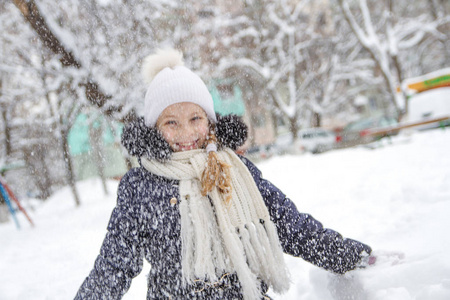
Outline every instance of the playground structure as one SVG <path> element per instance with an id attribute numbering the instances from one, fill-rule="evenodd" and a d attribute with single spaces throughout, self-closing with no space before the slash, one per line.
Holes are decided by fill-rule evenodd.
<path id="1" fill-rule="evenodd" d="M 394 135 L 403 129 L 416 127 L 417 128 L 424 128 L 424 126 L 444 127 L 450 125 L 450 68 L 445 68 L 421 76 L 407 79 L 402 82 L 402 89 L 405 91 L 409 105 L 408 117 L 402 122 L 395 126 L 384 128 L 375 128 L 369 131 L 367 135 L 379 137 Z"/>
<path id="2" fill-rule="evenodd" d="M 14 208 L 11 201 L 12 200 L 20 211 L 22 212 L 33 227 L 34 227 L 34 223 L 33 222 L 22 205 L 20 203 L 18 199 L 12 191 L 4 179 L 0 175 L 0 197 L 7 206 L 18 229 L 20 229 L 20 224 L 17 218 L 15 209 Z"/>
<path id="3" fill-rule="evenodd" d="M 444 68 L 418 77 L 410 78 L 404 80 L 402 84 L 403 89 L 406 93 L 408 97 L 412 96 L 415 94 L 427 91 L 438 88 L 446 87 L 450 87 L 450 68 Z"/>

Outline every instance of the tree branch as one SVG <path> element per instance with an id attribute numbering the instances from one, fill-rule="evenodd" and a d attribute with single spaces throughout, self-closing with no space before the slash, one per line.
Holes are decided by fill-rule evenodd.
<path id="1" fill-rule="evenodd" d="M 65 47 L 53 32 L 44 18 L 34 0 L 12 0 L 15 5 L 20 11 L 26 20 L 31 26 L 37 34 L 44 46 L 48 48 L 54 53 L 60 57 L 59 60 L 64 67 L 71 67 L 81 69 L 82 65 L 76 58 L 70 50 Z M 121 112 L 123 106 L 114 106 L 106 105 L 111 96 L 109 95 L 105 95 L 100 89 L 98 83 L 88 78 L 85 82 L 80 82 L 80 87 L 84 87 L 86 97 L 93 105 L 101 109 L 105 115 L 114 117 L 114 114 Z M 120 121 L 127 121 L 135 118 L 135 112 L 132 111 L 126 115 L 119 118 Z"/>
<path id="2" fill-rule="evenodd" d="M 66 49 L 54 34 L 49 27 L 38 8 L 34 0 L 27 1 L 25 0 L 13 0 L 14 3 L 28 22 L 38 35 L 41 40 L 45 46 L 49 48 L 53 53 L 60 55 L 60 62 L 66 67 L 74 67 L 79 69 L 81 65 L 70 51 Z"/>

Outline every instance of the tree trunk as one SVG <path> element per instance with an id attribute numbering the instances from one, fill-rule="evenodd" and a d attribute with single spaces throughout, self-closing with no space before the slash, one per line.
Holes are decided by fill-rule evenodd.
<path id="1" fill-rule="evenodd" d="M 78 206 L 81 204 L 80 199 L 76 186 L 76 182 L 74 174 L 73 164 L 69 149 L 68 140 L 68 131 L 63 129 L 60 130 L 61 134 L 61 139 L 63 155 L 64 160 L 66 168 L 66 178 L 71 189 L 73 194 L 76 206 Z"/>
<path id="2" fill-rule="evenodd" d="M 400 122 L 403 117 L 404 116 L 408 114 L 408 101 L 406 97 L 406 93 L 403 91 L 402 84 L 404 77 L 403 79 L 403 74 L 400 63 L 398 55 L 396 52 L 393 56 L 391 53 L 391 57 L 395 71 L 399 88 L 400 88 L 400 92 L 402 95 L 404 99 L 405 105 L 403 111 L 399 111 L 397 118 Z M 387 25 L 391 28 L 393 27 L 392 22 L 393 24 L 394 12 L 394 1 L 390 0 L 388 0 L 389 13 L 387 21 Z M 396 99 L 393 100 L 396 101 Z"/>
<path id="3" fill-rule="evenodd" d="M 1 103 L 0 106 L 1 114 L 3 122 L 4 128 L 5 142 L 4 140 L 5 148 L 5 152 L 7 161 L 12 152 L 11 141 L 11 128 L 10 128 L 8 120 L 7 107 L 5 103 Z M 0 82 L 0 92 L 1 90 L 1 80 Z"/>
<path id="4" fill-rule="evenodd" d="M 47 166 L 45 162 L 45 149 L 40 145 L 32 145 L 31 147 L 23 150 L 24 159 L 30 174 L 34 180 L 35 184 L 39 191 L 39 198 L 46 200 L 51 194 L 51 183 Z"/>
<path id="5" fill-rule="evenodd" d="M 89 127 L 90 140 L 92 155 L 94 162 L 96 166 L 97 172 L 101 180 L 103 188 L 105 195 L 109 194 L 108 193 L 104 171 L 104 160 L 102 148 L 101 143 L 102 133 L 102 129 L 99 125 L 96 129 L 94 124 Z"/>
<path id="6" fill-rule="evenodd" d="M 272 109 L 270 112 L 272 120 L 272 126 L 276 137 L 278 134 L 278 130 L 279 132 L 278 126 L 279 128 L 278 121 L 278 117 L 274 111 Z"/>
<path id="7" fill-rule="evenodd" d="M 315 127 L 321 127 L 321 115 L 319 113 L 315 112 L 313 112 L 311 119 L 310 126 L 314 128 Z"/>
<path id="8" fill-rule="evenodd" d="M 297 115 L 293 116 L 295 117 L 289 118 L 289 128 L 292 134 L 293 138 L 293 142 L 297 142 L 296 141 L 298 137 L 298 128 L 297 119 Z"/>

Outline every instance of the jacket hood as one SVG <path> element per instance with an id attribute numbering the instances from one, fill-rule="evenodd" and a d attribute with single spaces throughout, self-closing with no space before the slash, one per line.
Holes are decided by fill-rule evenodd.
<path id="1" fill-rule="evenodd" d="M 155 159 L 163 162 L 171 159 L 172 151 L 168 143 L 157 129 L 153 127 L 146 126 L 143 117 L 140 117 L 126 125 L 122 133 L 121 142 L 131 156 L 140 157 L 145 157 L 149 159 Z M 219 148 L 223 147 L 227 147 L 235 150 L 246 142 L 248 132 L 247 125 L 243 122 L 241 118 L 235 115 L 231 115 L 223 116 L 217 115 L 217 122 L 214 126 Z"/>

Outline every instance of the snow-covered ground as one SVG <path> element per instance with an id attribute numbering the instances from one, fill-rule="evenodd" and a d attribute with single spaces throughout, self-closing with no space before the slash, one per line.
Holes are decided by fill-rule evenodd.
<path id="1" fill-rule="evenodd" d="M 309 155 L 276 157 L 258 164 L 265 177 L 282 189 L 296 204 L 300 211 L 310 213 L 327 227 L 338 231 L 345 236 L 359 240 L 371 245 L 379 259 L 375 265 L 366 269 L 351 272 L 342 277 L 333 276 L 297 258 L 286 257 L 291 272 L 292 284 L 290 291 L 282 296 L 273 295 L 277 299 L 293 299 L 322 300 L 333 299 L 329 290 L 338 290 L 342 299 L 357 299 L 401 300 L 418 299 L 429 300 L 450 299 L 450 256 L 447 251 L 450 247 L 450 217 L 450 130 L 434 130 L 426 132 L 399 135 L 390 143 L 386 140 L 373 149 L 363 147 L 333 151 L 318 155 Z M 74 202 L 68 189 L 63 189 L 43 204 L 34 204 L 34 210 L 29 212 L 37 226 L 32 229 L 23 216 L 18 215 L 23 229 L 17 230 L 13 222 L 0 225 L 0 299 L 72 299 L 80 285 L 91 269 L 106 231 L 106 227 L 111 211 L 115 204 L 115 190 L 118 182 L 109 182 L 110 195 L 104 196 L 98 179 L 79 183 L 83 205 L 74 209 Z M 147 264 L 144 270 L 134 281 L 124 299 L 145 299 L 146 289 L 145 274 L 150 269 Z M 346 294 L 354 294 L 354 298 L 345 298 Z"/>

